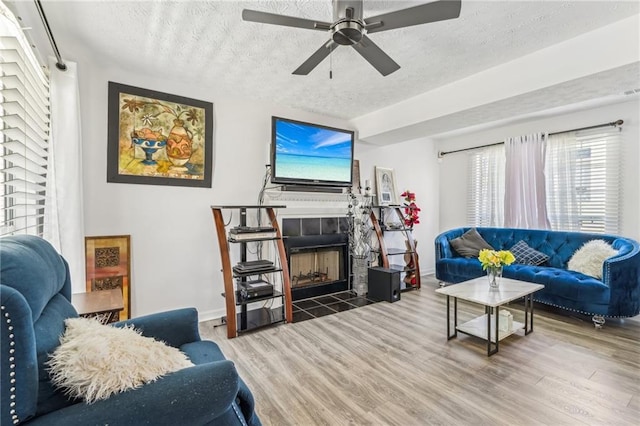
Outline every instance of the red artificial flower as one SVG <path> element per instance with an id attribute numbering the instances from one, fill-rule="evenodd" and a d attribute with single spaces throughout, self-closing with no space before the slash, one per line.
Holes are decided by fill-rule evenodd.
<path id="1" fill-rule="evenodd" d="M 405 215 L 404 220 L 405 225 L 411 227 L 415 224 L 419 224 L 419 218 L 418 213 L 422 210 L 415 204 L 415 193 L 407 190 L 400 195 L 404 198 L 405 202 L 403 206 Z"/>
<path id="2" fill-rule="evenodd" d="M 415 193 L 413 193 L 408 190 L 401 194 L 401 196 L 405 198 L 406 201 L 410 202 L 414 200 L 415 200 Z"/>

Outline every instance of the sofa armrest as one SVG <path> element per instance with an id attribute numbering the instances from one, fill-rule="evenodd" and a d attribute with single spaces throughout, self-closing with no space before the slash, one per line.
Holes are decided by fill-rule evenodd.
<path id="1" fill-rule="evenodd" d="M 255 401 L 252 394 L 247 386 L 241 378 L 239 378 L 239 383 L 238 396 L 237 401 L 244 417 L 249 425 L 254 424 L 253 416 L 256 416 L 255 411 Z"/>
<path id="2" fill-rule="evenodd" d="M 170 426 L 183 424 L 196 426 L 208 424 L 229 409 L 238 391 L 239 377 L 232 361 L 224 360 L 187 368 L 168 375 L 154 382 L 147 384 L 140 388 L 121 393 L 89 405 L 81 402 L 36 418 L 29 425 L 65 426 L 70 425 L 97 425 L 122 426 L 139 425 Z"/>
<path id="3" fill-rule="evenodd" d="M 12 416 L 17 413 L 20 419 L 34 415 L 37 409 L 36 403 L 38 394 L 38 362 L 36 354 L 36 344 L 31 310 L 24 296 L 14 288 L 0 284 L 1 323 L 0 328 L 0 397 L 1 406 L 0 424 L 12 424 Z"/>
<path id="4" fill-rule="evenodd" d="M 612 245 L 616 249 L 620 250 L 621 253 L 606 260 L 603 265 L 603 282 L 609 286 L 610 290 L 609 312 L 612 316 L 629 317 L 634 316 L 640 313 L 640 247 L 638 243 L 632 240 L 620 238 L 614 241 Z"/>
<path id="5" fill-rule="evenodd" d="M 196 308 L 185 308 L 143 316 L 128 320 L 114 323 L 113 326 L 120 327 L 127 325 L 132 325 L 145 336 L 154 338 L 174 347 L 179 347 L 187 343 L 201 340 L 198 328 L 198 314 Z"/>
<path id="6" fill-rule="evenodd" d="M 450 239 L 456 238 L 460 236 L 465 232 L 465 228 L 456 228 L 442 233 L 435 238 L 435 257 L 436 262 L 441 259 L 450 258 L 454 257 L 454 255 L 450 243 L 449 244 Z"/>

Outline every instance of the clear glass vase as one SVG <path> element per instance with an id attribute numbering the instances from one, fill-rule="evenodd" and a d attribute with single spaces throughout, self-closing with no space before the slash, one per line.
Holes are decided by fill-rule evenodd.
<path id="1" fill-rule="evenodd" d="M 352 256 L 353 287 L 353 291 L 359 296 L 364 296 L 368 291 L 368 269 L 369 263 L 367 257 Z"/>
<path id="2" fill-rule="evenodd" d="M 488 266 L 486 269 L 490 288 L 495 289 L 499 287 L 502 275 L 503 267 L 501 266 Z"/>

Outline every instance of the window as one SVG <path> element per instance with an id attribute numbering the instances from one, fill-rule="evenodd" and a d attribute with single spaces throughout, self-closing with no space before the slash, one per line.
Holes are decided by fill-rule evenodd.
<path id="1" fill-rule="evenodd" d="M 550 136 L 547 148 L 546 173 L 547 203 L 549 218 L 553 229 L 599 233 L 618 233 L 620 224 L 620 210 L 621 183 L 620 128 L 600 128 L 589 130 Z"/>
<path id="2" fill-rule="evenodd" d="M 547 207 L 549 218 L 553 230 L 577 231 L 595 233 L 618 233 L 620 225 L 621 181 L 620 128 L 602 128 L 556 134 L 549 137 L 547 148 L 545 171 Z M 471 155 L 470 162 L 468 222 L 471 226 L 502 226 L 504 215 L 504 146 L 499 146 L 476 152 Z"/>
<path id="3" fill-rule="evenodd" d="M 478 152 L 471 154 L 470 161 L 470 167 L 468 215 L 468 223 L 473 226 L 486 227 L 503 227 L 504 219 L 505 157 L 505 150 L 503 145 L 489 147 Z"/>
<path id="4" fill-rule="evenodd" d="M 42 236 L 44 223 L 44 211 L 49 131 L 49 98 L 48 80 L 38 63 L 29 45 L 10 12 L 3 6 L 0 12 L 0 192 L 0 235 L 15 234 L 30 234 Z"/>

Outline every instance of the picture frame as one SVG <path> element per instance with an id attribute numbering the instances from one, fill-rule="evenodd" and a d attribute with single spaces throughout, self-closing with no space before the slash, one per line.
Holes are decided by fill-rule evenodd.
<path id="1" fill-rule="evenodd" d="M 199 187 L 211 188 L 213 161 L 213 103 L 135 87 L 113 82 L 108 82 L 108 139 L 107 162 L 107 182 L 122 183 Z"/>
<path id="2" fill-rule="evenodd" d="M 120 314 L 120 320 L 130 319 L 131 293 L 130 266 L 130 235 L 118 235 L 116 236 L 90 236 L 85 238 L 86 292 L 116 289 L 121 288 L 124 307 Z"/>
<path id="3" fill-rule="evenodd" d="M 394 205 L 398 204 L 397 190 L 395 174 L 393 169 L 376 166 L 375 169 L 376 181 L 377 203 L 382 206 Z"/>

